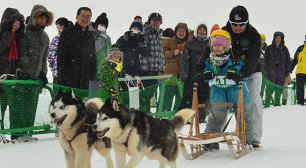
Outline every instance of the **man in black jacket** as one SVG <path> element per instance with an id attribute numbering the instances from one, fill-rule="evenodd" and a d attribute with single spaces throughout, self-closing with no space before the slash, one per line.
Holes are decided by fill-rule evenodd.
<path id="1" fill-rule="evenodd" d="M 89 90 L 89 81 L 94 80 L 96 71 L 96 62 L 95 41 L 92 33 L 88 31 L 88 25 L 90 22 L 92 14 L 90 8 L 86 7 L 82 7 L 78 9 L 76 18 L 77 20 L 75 26 L 64 29 L 61 35 L 58 46 L 58 84 L 70 87 Z"/>
<path id="2" fill-rule="evenodd" d="M 259 61 L 261 50 L 261 39 L 260 35 L 254 27 L 249 23 L 249 19 L 248 12 L 245 7 L 241 6 L 237 6 L 232 9 L 229 16 L 229 20 L 226 25 L 226 26 L 222 28 L 230 33 L 232 40 L 232 49 L 233 53 L 236 58 L 240 57 L 242 61 L 245 61 L 245 66 L 239 72 L 232 74 L 233 80 L 237 81 L 237 82 L 247 77 L 249 78 L 246 82 L 249 91 L 249 95 L 250 103 L 244 106 L 244 110 L 246 130 L 246 141 L 252 151 L 252 146 L 255 148 L 259 147 L 260 140 L 262 135 L 262 125 L 263 109 L 262 100 L 260 96 L 261 86 L 262 80 L 261 65 Z M 202 78 L 206 59 L 209 57 L 210 51 L 209 45 L 208 48 L 206 47 L 200 59 L 197 64 L 196 69 L 197 74 L 195 78 Z M 235 59 L 235 64 L 239 63 L 239 59 Z"/>

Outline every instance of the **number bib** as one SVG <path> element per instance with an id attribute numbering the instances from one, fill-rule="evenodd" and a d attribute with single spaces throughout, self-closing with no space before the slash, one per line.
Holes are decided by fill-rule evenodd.
<path id="1" fill-rule="evenodd" d="M 216 76 L 216 77 L 209 81 L 209 86 L 212 87 L 214 85 L 218 87 L 219 88 L 226 89 L 235 85 L 236 85 L 236 82 L 231 79 L 226 79 L 226 76 Z"/>

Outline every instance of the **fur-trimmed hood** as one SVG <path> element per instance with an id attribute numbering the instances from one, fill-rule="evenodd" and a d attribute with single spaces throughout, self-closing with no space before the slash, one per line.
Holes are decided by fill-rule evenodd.
<path id="1" fill-rule="evenodd" d="M 23 15 L 19 13 L 19 11 L 17 9 L 13 8 L 6 8 L 6 9 L 3 14 L 1 20 L 1 29 L 5 28 L 9 22 L 14 20 L 18 20 L 22 23 L 24 23 L 25 20 Z"/>
<path id="2" fill-rule="evenodd" d="M 29 25 L 31 24 L 35 25 L 37 24 L 37 20 L 39 16 L 40 15 L 44 13 L 45 14 L 48 16 L 48 21 L 47 19 L 46 27 L 51 25 L 53 22 L 54 17 L 52 12 L 47 10 L 47 8 L 46 8 L 42 5 L 35 5 L 32 10 L 30 17 Z"/>
<path id="3" fill-rule="evenodd" d="M 208 33 L 209 31 L 210 33 L 209 28 L 207 23 L 203 21 L 202 21 L 198 23 L 194 31 L 194 37 L 197 38 L 198 27 L 203 24 L 204 25 L 206 26 L 207 32 L 207 39 L 209 37 Z"/>

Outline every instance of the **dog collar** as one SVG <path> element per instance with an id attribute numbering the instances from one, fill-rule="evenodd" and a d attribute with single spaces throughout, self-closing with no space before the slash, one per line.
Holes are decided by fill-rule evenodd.
<path id="1" fill-rule="evenodd" d="M 89 124 L 82 122 L 80 122 L 84 125 L 89 126 L 93 126 L 93 124 Z"/>
<path id="2" fill-rule="evenodd" d="M 125 145 L 126 148 L 128 148 L 128 142 L 130 134 L 132 130 L 132 128 L 131 128 L 128 135 L 127 140 L 127 141 L 122 144 Z"/>

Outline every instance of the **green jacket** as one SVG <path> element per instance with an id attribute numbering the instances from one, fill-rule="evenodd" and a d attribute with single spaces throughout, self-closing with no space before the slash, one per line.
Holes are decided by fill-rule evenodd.
<path id="1" fill-rule="evenodd" d="M 99 80 L 99 66 L 102 62 L 107 56 L 108 50 L 109 49 L 111 48 L 111 42 L 110 42 L 107 40 L 105 40 L 104 43 L 105 44 L 101 49 L 96 55 L 97 61 L 97 72 L 95 78 L 97 80 Z"/>
<path id="2" fill-rule="evenodd" d="M 27 50 L 27 55 L 21 58 L 20 65 L 20 67 L 21 73 L 31 78 L 32 79 L 39 79 L 39 76 L 41 72 L 46 74 L 47 72 L 47 62 L 48 50 L 50 41 L 48 36 L 46 32 L 44 31 L 45 27 L 41 27 L 36 23 L 37 19 L 40 14 L 44 13 L 49 16 L 49 18 L 46 25 L 47 26 L 51 25 L 51 24 L 53 20 L 53 14 L 47 10 L 44 6 L 40 5 L 35 5 L 32 10 L 28 26 L 27 25 L 25 33 L 25 37 L 27 44 L 26 48 Z"/>
<path id="3" fill-rule="evenodd" d="M 119 72 L 114 68 L 118 65 L 110 61 L 106 60 L 106 58 L 104 59 L 102 59 L 101 64 L 100 62 L 98 71 L 99 75 L 99 80 L 100 82 L 99 87 L 99 91 L 103 91 L 100 94 L 100 96 L 104 102 L 109 97 L 111 97 L 111 94 L 109 93 L 109 89 L 114 88 L 117 92 L 119 95 L 119 80 L 118 82 Z"/>

